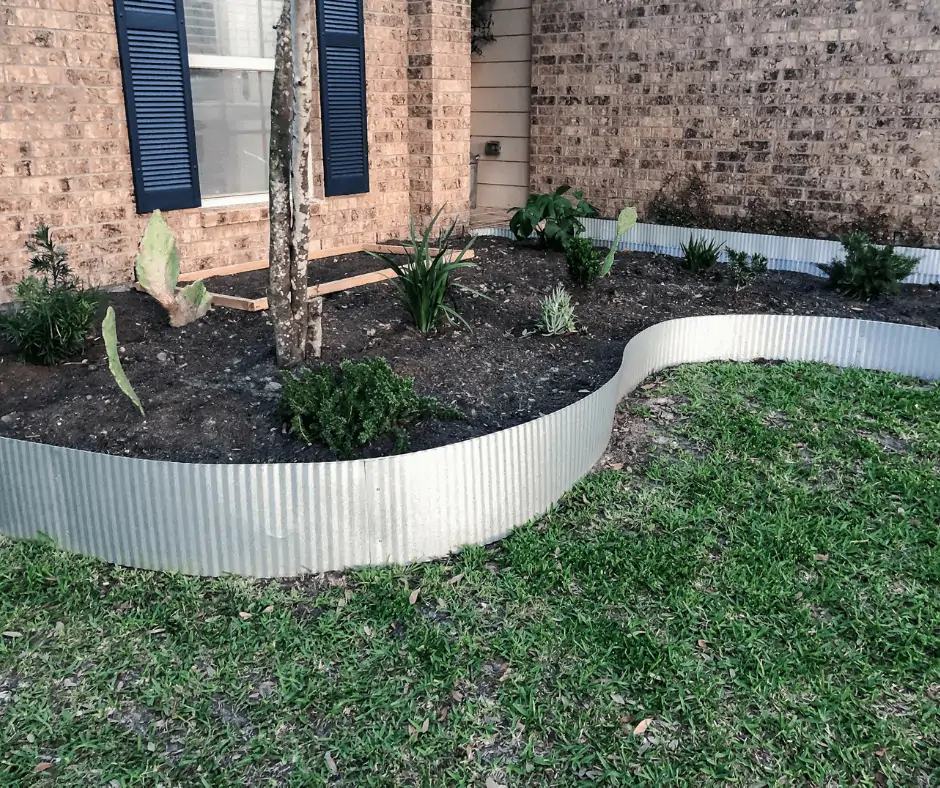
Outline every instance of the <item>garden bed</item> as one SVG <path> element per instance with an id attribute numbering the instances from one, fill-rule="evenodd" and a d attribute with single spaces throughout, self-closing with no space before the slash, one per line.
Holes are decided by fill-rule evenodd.
<path id="1" fill-rule="evenodd" d="M 611 275 L 589 291 L 573 291 L 583 332 L 558 338 L 533 334 L 539 299 L 566 277 L 563 255 L 524 248 L 496 239 L 480 239 L 476 245 L 478 268 L 462 270 L 459 281 L 488 295 L 488 299 L 457 292 L 456 304 L 474 330 L 442 329 L 438 335 L 423 339 L 411 329 L 390 281 L 326 296 L 323 321 L 325 363 L 379 355 L 387 357 L 397 373 L 415 376 L 419 393 L 432 395 L 465 413 L 464 420 L 424 422 L 411 429 L 411 449 L 431 448 L 513 426 L 570 404 L 608 380 L 618 369 L 625 342 L 649 325 L 677 317 L 730 313 L 809 314 L 870 319 L 938 327 L 940 314 L 936 287 L 905 286 L 898 297 L 868 302 L 853 301 L 828 290 L 824 281 L 793 273 L 771 272 L 747 289 L 737 290 L 731 282 L 687 274 L 675 259 L 651 254 L 620 254 Z M 266 314 L 219 309 L 183 330 L 167 327 L 164 312 L 146 295 L 132 292 L 112 295 L 125 369 L 148 411 L 144 420 L 120 394 L 108 372 L 100 340 L 88 347 L 86 362 L 46 368 L 22 364 L 11 354 L 0 355 L 0 436 L 144 458 L 206 462 L 282 462 L 335 460 L 323 446 L 308 447 L 286 434 L 277 411 L 280 393 L 273 355 L 273 332 Z M 313 283 L 383 267 L 377 260 L 350 255 L 311 264 Z M 208 282 L 211 290 L 249 296 L 262 294 L 266 272 L 250 272 Z M 393 449 L 390 442 L 371 447 L 365 456 L 378 456 Z"/>

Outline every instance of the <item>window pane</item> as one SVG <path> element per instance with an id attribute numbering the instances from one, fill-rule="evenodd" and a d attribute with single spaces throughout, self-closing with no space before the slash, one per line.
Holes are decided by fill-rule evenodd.
<path id="1" fill-rule="evenodd" d="M 243 57 L 274 57 L 275 34 L 274 30 L 282 5 L 282 0 L 184 0 L 189 53 L 196 54 Z"/>
<path id="2" fill-rule="evenodd" d="M 191 76 L 201 193 L 205 197 L 267 192 L 268 150 L 270 124 L 270 107 L 273 76 L 271 72 L 193 69 Z"/>

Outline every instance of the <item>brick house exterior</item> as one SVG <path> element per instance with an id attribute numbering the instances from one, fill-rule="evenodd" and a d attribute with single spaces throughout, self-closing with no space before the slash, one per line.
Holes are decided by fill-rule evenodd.
<path id="1" fill-rule="evenodd" d="M 743 215 L 758 200 L 772 210 L 791 209 L 826 227 L 837 228 L 862 213 L 884 214 L 877 223 L 924 233 L 926 242 L 937 243 L 940 194 L 940 6 L 932 0 L 899 3 L 852 0 L 708 0 L 660 3 L 601 0 L 533 0 L 530 188 L 538 192 L 564 182 L 581 188 L 607 217 L 626 204 L 637 204 L 643 212 L 659 191 L 694 171 L 702 174 L 719 215 Z"/>
<path id="2" fill-rule="evenodd" d="M 97 286 L 130 282 L 133 260 L 148 216 L 137 214 L 113 0 L 9 0 L 0 11 L 0 301 L 10 299 L 13 285 L 26 273 L 25 236 L 41 221 L 52 226 L 56 240 L 66 244 L 74 267 L 83 280 Z M 469 206 L 470 69 L 468 0 L 364 0 L 364 38 L 370 187 L 368 193 L 324 198 L 319 94 L 313 102 L 313 202 L 311 206 L 311 250 L 345 246 L 399 236 L 407 227 L 409 215 L 426 216 L 445 205 L 445 214 L 466 221 Z M 267 207 L 258 197 L 242 204 L 238 196 L 204 200 L 201 207 L 168 212 L 167 218 L 180 243 L 183 271 L 260 260 L 267 258 Z"/>

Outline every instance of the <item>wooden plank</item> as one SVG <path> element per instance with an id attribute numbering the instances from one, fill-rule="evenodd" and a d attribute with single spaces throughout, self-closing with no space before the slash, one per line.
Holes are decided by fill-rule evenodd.
<path id="1" fill-rule="evenodd" d="M 219 276 L 227 276 L 245 272 L 261 270 L 268 268 L 268 261 L 255 261 L 253 262 L 210 268 L 197 271 L 182 273 L 178 278 L 178 282 L 189 282 Z"/>
<path id="2" fill-rule="evenodd" d="M 395 278 L 396 274 L 393 269 L 389 268 L 355 276 L 323 283 L 308 288 L 308 297 L 316 297 L 350 289 Z"/>
<path id="3" fill-rule="evenodd" d="M 214 277 L 235 275 L 240 273 L 268 269 L 269 263 L 265 260 L 210 268 L 197 271 L 188 272 L 180 274 L 178 281 L 187 282 Z M 310 261 L 364 251 L 362 245 L 355 245 L 322 250 L 316 250 L 308 254 L 308 260 Z"/>
<path id="4" fill-rule="evenodd" d="M 411 248 L 411 242 L 404 242 L 401 244 L 368 244 L 363 247 L 361 251 L 368 252 L 372 252 L 380 254 L 404 254 L 406 248 Z M 452 262 L 459 253 L 460 250 L 450 250 L 448 257 L 448 262 Z M 466 260 L 473 259 L 475 255 L 474 251 L 470 248 L 464 256 Z M 436 248 L 429 248 L 429 254 L 436 255 L 440 250 Z"/>

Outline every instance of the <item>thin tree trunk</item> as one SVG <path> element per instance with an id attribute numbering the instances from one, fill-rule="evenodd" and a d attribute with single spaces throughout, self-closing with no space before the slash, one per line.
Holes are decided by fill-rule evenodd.
<path id="1" fill-rule="evenodd" d="M 291 53 L 290 0 L 285 0 L 277 31 L 271 110 L 271 127 L 269 161 L 270 232 L 269 253 L 269 282 L 268 293 L 269 307 L 274 329 L 277 366 L 282 368 L 294 365 L 296 356 L 292 314 L 292 235 L 290 150 L 291 140 L 291 119 L 293 88 L 293 61 Z"/>
<path id="2" fill-rule="evenodd" d="M 291 129 L 291 191 L 292 213 L 291 262 L 291 300 L 295 356 L 294 363 L 303 363 L 305 355 L 308 325 L 307 307 L 309 223 L 309 144 L 310 136 L 313 0 L 292 0 L 292 55 L 294 80 L 292 99 L 293 122 Z"/>
<path id="3" fill-rule="evenodd" d="M 307 355 L 307 359 L 320 359 L 322 350 L 322 328 L 323 296 L 309 300 L 308 305 L 308 332 L 307 336 L 308 340 Z"/>

